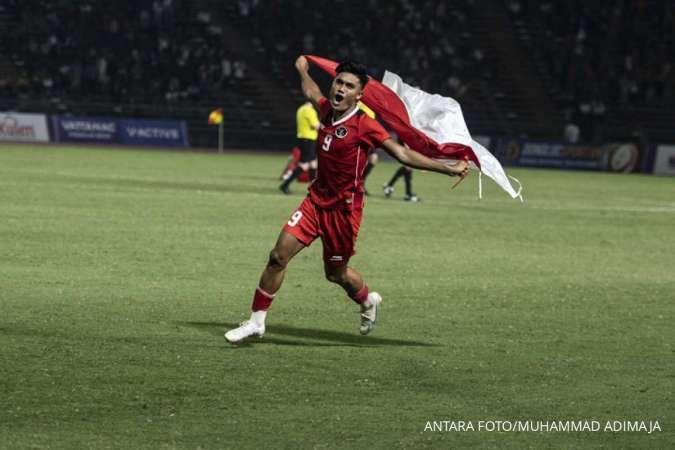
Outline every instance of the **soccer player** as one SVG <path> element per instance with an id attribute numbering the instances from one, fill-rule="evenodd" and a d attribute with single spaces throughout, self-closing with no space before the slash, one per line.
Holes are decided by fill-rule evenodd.
<path id="1" fill-rule="evenodd" d="M 293 172 L 300 162 L 301 152 L 299 147 L 295 146 L 287 160 L 283 170 L 279 179 L 282 181 L 284 181 L 291 176 Z M 311 181 L 308 171 L 302 171 L 296 180 L 303 182 L 307 182 Z"/>
<path id="2" fill-rule="evenodd" d="M 284 194 L 290 194 L 289 186 L 291 182 L 297 178 L 300 174 L 309 169 L 309 180 L 315 179 L 317 165 L 315 143 L 318 134 L 319 124 L 318 115 L 311 102 L 307 101 L 297 109 L 296 113 L 297 139 L 297 145 L 300 149 L 300 161 L 288 178 L 285 178 L 279 188 Z"/>
<path id="3" fill-rule="evenodd" d="M 337 66 L 337 73 L 332 82 L 328 98 L 324 97 L 320 89 L 309 74 L 309 63 L 303 55 L 294 63 L 300 76 L 303 93 L 319 110 L 320 124 L 318 140 L 318 176 L 309 188 L 309 194 L 285 224 L 270 255 L 253 298 L 251 317 L 224 335 L 229 342 L 238 342 L 251 336 L 263 336 L 267 312 L 283 281 L 288 264 L 293 257 L 319 237 L 322 241 L 325 277 L 330 281 L 339 284 L 350 298 L 361 307 L 360 334 L 368 334 L 375 327 L 378 307 L 383 299 L 377 292 L 370 292 L 361 274 L 347 264 L 353 255 L 363 209 L 363 174 L 369 152 L 374 148 L 381 147 L 404 165 L 452 176 L 463 175 L 469 170 L 464 160 L 450 166 L 433 160 L 401 145 L 391 138 L 381 125 L 360 110 L 357 105 L 368 82 L 365 66 L 352 62 L 344 62 Z"/>
<path id="4" fill-rule="evenodd" d="M 401 165 L 392 177 L 383 187 L 385 197 L 388 198 L 393 194 L 394 190 L 393 186 L 401 176 L 404 178 L 405 186 L 405 193 L 404 200 L 410 202 L 420 202 L 421 200 L 412 190 L 412 170 L 404 165 Z"/>

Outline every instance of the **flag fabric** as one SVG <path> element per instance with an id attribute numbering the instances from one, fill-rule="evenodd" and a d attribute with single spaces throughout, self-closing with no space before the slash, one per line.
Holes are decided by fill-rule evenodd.
<path id="1" fill-rule="evenodd" d="M 209 115 L 208 120 L 208 124 L 212 125 L 215 124 L 217 125 L 222 123 L 223 121 L 223 112 L 222 108 L 218 108 L 218 109 L 212 111 Z"/>
<path id="2" fill-rule="evenodd" d="M 479 171 L 479 197 L 483 194 L 480 174 L 484 174 L 492 179 L 513 198 L 518 198 L 522 201 L 522 187 L 516 179 L 506 175 L 501 165 L 493 155 L 479 143 L 472 139 L 465 122 L 459 103 L 452 98 L 428 93 L 420 89 L 407 85 L 398 75 L 387 71 L 381 83 L 371 77 L 363 93 L 361 101 L 373 110 L 381 119 L 390 128 L 411 148 L 431 158 L 443 161 L 468 160 L 472 168 Z M 308 60 L 331 75 L 335 77 L 337 62 L 308 54 Z M 509 182 L 509 177 L 520 185 L 517 192 Z"/>

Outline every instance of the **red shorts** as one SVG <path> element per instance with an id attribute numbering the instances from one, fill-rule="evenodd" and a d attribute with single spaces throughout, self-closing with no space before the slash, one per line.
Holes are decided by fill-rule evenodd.
<path id="1" fill-rule="evenodd" d="M 342 265 L 347 264 L 351 256 L 355 255 L 355 245 L 362 216 L 363 208 L 356 208 L 349 210 L 341 208 L 333 209 L 323 209 L 314 204 L 308 196 L 293 214 L 283 228 L 284 231 L 296 237 L 299 241 L 308 246 L 318 237 L 322 239 L 324 263 L 332 265 Z"/>

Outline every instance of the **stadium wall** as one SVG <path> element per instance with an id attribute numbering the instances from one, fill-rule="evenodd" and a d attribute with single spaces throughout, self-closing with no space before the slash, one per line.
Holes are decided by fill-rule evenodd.
<path id="1" fill-rule="evenodd" d="M 181 147 L 185 148 L 190 146 L 187 127 L 185 121 L 136 119 L 97 117 L 81 117 L 54 115 L 20 113 L 10 112 L 0 112 L 0 142 L 69 143 L 111 144 L 137 146 Z"/>
<path id="2" fill-rule="evenodd" d="M 50 141 L 47 123 L 47 116 L 43 114 L 32 114 L 8 112 L 0 112 L 0 141 L 15 142 L 48 142 Z"/>
<path id="3" fill-rule="evenodd" d="M 560 142 L 486 136 L 481 135 L 474 138 L 493 152 L 504 166 L 582 170 L 605 171 L 621 173 L 650 173 L 667 176 L 675 176 L 675 145 L 651 145 L 637 141 L 616 142 L 604 144 L 569 144 Z M 118 145 L 186 148 L 190 147 L 189 132 L 185 121 L 51 115 L 30 113 L 0 112 L 0 142 L 110 144 Z"/>
<path id="4" fill-rule="evenodd" d="M 605 171 L 621 173 L 652 173 L 654 169 L 654 146 L 637 141 L 614 142 L 603 144 L 571 144 L 553 141 L 539 141 L 524 139 L 498 138 L 492 151 L 502 164 L 507 166 L 580 170 Z"/>
<path id="5" fill-rule="evenodd" d="M 653 173 L 657 175 L 664 175 L 675 176 L 675 145 L 657 145 L 653 167 Z"/>
<path id="6" fill-rule="evenodd" d="M 51 117 L 53 141 L 63 143 L 71 142 L 76 143 L 98 143 L 143 146 L 182 147 L 189 147 L 188 132 L 184 121 L 109 118 L 103 117 L 77 117 L 56 115 Z"/>

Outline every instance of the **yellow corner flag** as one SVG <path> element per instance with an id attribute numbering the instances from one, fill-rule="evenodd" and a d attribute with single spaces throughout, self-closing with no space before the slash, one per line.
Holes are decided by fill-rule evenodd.
<path id="1" fill-rule="evenodd" d="M 218 108 L 218 109 L 212 111 L 209 115 L 208 120 L 208 124 L 212 124 L 211 125 L 215 124 L 217 125 L 222 123 L 223 121 L 223 117 L 222 108 Z"/>

